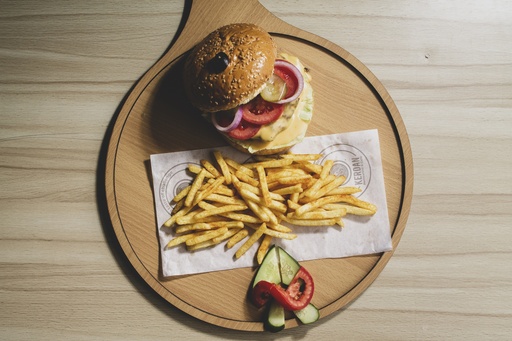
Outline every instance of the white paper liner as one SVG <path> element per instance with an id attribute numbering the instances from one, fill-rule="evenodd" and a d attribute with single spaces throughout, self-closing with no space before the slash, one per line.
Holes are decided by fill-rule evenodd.
<path id="1" fill-rule="evenodd" d="M 376 129 L 356 132 L 309 137 L 291 149 L 295 153 L 320 153 L 324 157 L 316 162 L 321 163 L 328 158 L 335 161 L 331 173 L 346 176 L 347 180 L 344 185 L 360 187 L 361 192 L 354 195 L 360 199 L 371 202 L 379 208 L 374 216 L 358 216 L 348 215 L 343 218 L 346 227 L 333 226 L 325 227 L 293 227 L 294 232 L 299 236 L 293 240 L 282 240 L 274 238 L 273 243 L 282 246 L 299 261 L 326 258 L 337 258 L 391 251 L 392 247 L 378 132 Z M 163 276 L 173 276 L 255 266 L 256 245 L 237 261 L 233 258 L 239 244 L 231 249 L 225 249 L 225 242 L 213 247 L 191 252 L 187 251 L 184 245 L 167 249 L 166 245 L 174 236 L 172 229 L 162 226 L 169 218 L 172 207 L 169 203 L 177 193 L 191 182 L 192 178 L 186 170 L 189 163 L 200 164 L 200 159 L 207 159 L 215 164 L 211 149 L 196 150 L 151 155 L 151 162 L 158 233 L 160 241 L 160 251 Z M 241 153 L 230 147 L 216 148 L 225 155 L 241 163 L 253 161 L 249 155 Z"/>

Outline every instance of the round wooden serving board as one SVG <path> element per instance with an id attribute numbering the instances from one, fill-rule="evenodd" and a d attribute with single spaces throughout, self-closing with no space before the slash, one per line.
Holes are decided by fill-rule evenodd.
<path id="1" fill-rule="evenodd" d="M 310 70 L 315 99 L 313 120 L 308 131 L 309 136 L 373 129 L 379 130 L 390 223 L 394 248 L 396 248 L 406 224 L 412 195 L 413 175 L 412 158 L 408 137 L 399 112 L 384 87 L 365 66 L 341 47 L 285 23 L 273 15 L 257 1 L 194 0 L 188 7 L 184 17 L 185 23 L 170 48 L 140 80 L 133 88 L 123 104 L 115 121 L 108 149 L 106 164 L 106 195 L 113 228 L 123 250 L 134 267 L 146 282 L 168 302 L 187 313 L 206 322 L 236 330 L 262 331 L 261 313 L 248 302 L 246 296 L 255 269 L 248 268 L 169 278 L 161 277 L 158 242 L 149 161 L 150 154 L 206 148 L 213 148 L 226 145 L 213 128 L 196 115 L 185 100 L 181 84 L 182 56 L 208 33 L 225 24 L 237 22 L 248 22 L 260 25 L 272 34 L 280 47 L 299 57 Z M 304 264 L 315 278 L 316 289 L 313 301 L 324 317 L 340 309 L 356 298 L 373 282 L 392 256 L 392 252 L 367 256 L 309 261 Z M 299 322 L 289 315 L 285 328 L 298 326 Z"/>

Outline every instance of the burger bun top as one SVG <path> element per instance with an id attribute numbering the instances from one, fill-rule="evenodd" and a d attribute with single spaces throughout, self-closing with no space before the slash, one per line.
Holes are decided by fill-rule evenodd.
<path id="1" fill-rule="evenodd" d="M 185 90 L 189 99 L 194 106 L 202 111 L 213 112 L 232 109 L 248 102 L 259 94 L 272 75 L 277 54 L 277 47 L 273 39 L 265 30 L 254 24 L 237 23 L 221 27 L 211 33 L 193 48 L 185 60 L 184 73 L 184 82 Z"/>

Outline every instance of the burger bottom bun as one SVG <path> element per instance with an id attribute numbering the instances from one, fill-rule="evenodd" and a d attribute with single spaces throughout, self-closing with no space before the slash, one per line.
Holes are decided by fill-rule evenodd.
<path id="1" fill-rule="evenodd" d="M 230 138 L 223 134 L 222 135 L 227 142 L 233 147 L 239 151 L 240 151 L 247 154 L 254 155 L 259 155 L 263 156 L 268 155 L 272 155 L 281 154 L 286 152 L 292 148 L 296 143 L 289 145 L 276 147 L 274 148 L 267 148 L 259 150 L 252 152 L 250 151 L 248 145 L 247 147 Z"/>

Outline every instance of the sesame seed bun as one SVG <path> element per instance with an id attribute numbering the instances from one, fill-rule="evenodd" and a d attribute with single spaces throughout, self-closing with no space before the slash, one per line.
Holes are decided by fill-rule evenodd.
<path id="1" fill-rule="evenodd" d="M 187 95 L 194 106 L 202 111 L 213 112 L 231 109 L 248 102 L 258 95 L 272 75 L 277 52 L 277 47 L 271 36 L 261 28 L 252 24 L 238 23 L 224 26 L 212 32 L 193 48 L 185 61 L 184 74 L 184 84 Z"/>

